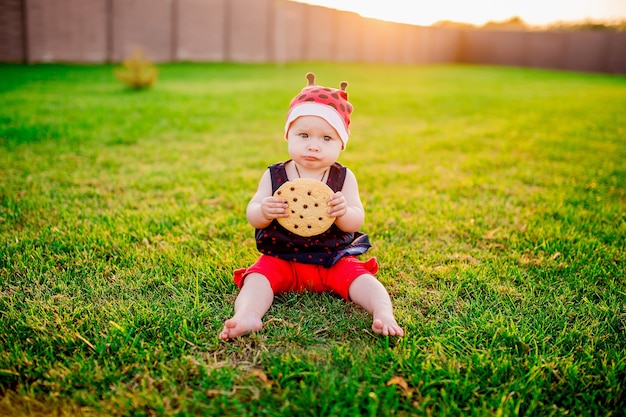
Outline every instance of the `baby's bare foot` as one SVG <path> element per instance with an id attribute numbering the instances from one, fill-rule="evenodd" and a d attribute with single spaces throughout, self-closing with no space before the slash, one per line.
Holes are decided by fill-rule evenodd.
<path id="1" fill-rule="evenodd" d="M 385 315 L 375 316 L 372 326 L 372 330 L 376 333 L 386 336 L 397 336 L 401 337 L 404 333 L 403 329 L 399 326 L 393 315 L 389 316 Z"/>
<path id="2" fill-rule="evenodd" d="M 225 321 L 223 330 L 219 335 L 219 339 L 225 341 L 241 336 L 245 335 L 253 331 L 261 330 L 262 326 L 262 322 L 261 319 L 254 317 L 235 317 Z"/>

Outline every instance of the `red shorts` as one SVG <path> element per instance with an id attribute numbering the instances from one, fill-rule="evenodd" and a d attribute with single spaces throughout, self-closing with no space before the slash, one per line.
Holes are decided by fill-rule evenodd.
<path id="1" fill-rule="evenodd" d="M 293 291 L 298 292 L 308 291 L 321 292 L 333 291 L 349 301 L 349 288 L 352 282 L 361 275 L 368 274 L 375 275 L 378 270 L 378 264 L 376 258 L 372 258 L 365 262 L 361 262 L 354 256 L 347 256 L 342 258 L 330 268 L 326 268 L 320 265 L 299 263 L 285 260 L 271 256 L 262 255 L 252 266 L 234 271 L 234 281 L 240 289 L 246 276 L 251 273 L 258 273 L 266 277 L 269 281 L 274 294 Z"/>

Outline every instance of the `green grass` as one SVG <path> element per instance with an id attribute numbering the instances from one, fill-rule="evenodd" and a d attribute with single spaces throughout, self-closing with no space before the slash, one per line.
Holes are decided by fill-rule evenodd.
<path id="1" fill-rule="evenodd" d="M 160 79 L 153 90 L 137 93 L 123 89 L 108 66 L 0 65 L 0 414 L 19 415 L 338 415 L 624 415 L 626 380 L 626 77 L 490 67 L 337 65 L 317 63 L 285 65 L 180 64 L 160 66 Z M 245 218 L 245 208 L 266 165 L 288 158 L 281 130 L 289 100 L 305 85 L 304 72 L 314 70 L 321 84 L 336 86 L 345 79 L 354 107 L 351 141 L 339 160 L 356 172 L 367 213 L 365 225 L 382 268 L 378 276 L 390 293 L 407 336 L 398 340 L 372 335 L 368 313 L 327 293 L 278 295 L 261 332 L 226 344 L 216 338 L 224 320 L 230 316 L 236 293 L 231 271 L 256 259 L 252 231 Z"/>

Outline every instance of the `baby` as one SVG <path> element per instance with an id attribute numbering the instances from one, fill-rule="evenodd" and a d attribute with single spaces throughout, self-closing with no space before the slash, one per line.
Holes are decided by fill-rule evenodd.
<path id="1" fill-rule="evenodd" d="M 255 194 L 247 206 L 247 219 L 256 230 L 257 248 L 262 255 L 251 267 L 234 271 L 234 281 L 241 290 L 234 305 L 234 316 L 226 321 L 219 336 L 220 340 L 229 340 L 261 329 L 263 317 L 272 305 L 275 294 L 290 291 L 333 292 L 361 306 L 373 316 L 372 330 L 380 335 L 403 336 L 403 330 L 396 321 L 388 292 L 375 277 L 379 265 L 374 257 L 363 263 L 356 258 L 371 247 L 368 236 L 359 232 L 364 220 L 364 212 L 355 175 L 336 161 L 346 147 L 349 137 L 350 115 L 354 109 L 347 99 L 346 83 L 342 81 L 340 90 L 315 85 L 315 74 L 307 73 L 308 85 L 291 101 L 285 128 L 289 160 L 272 165 L 263 174 Z M 286 230 L 276 219 L 289 216 L 288 204 L 284 199 L 272 196 L 282 183 L 298 178 L 312 178 L 326 183 L 334 192 L 329 200 L 327 214 L 335 220 L 330 229 L 316 236 L 303 237 Z"/>

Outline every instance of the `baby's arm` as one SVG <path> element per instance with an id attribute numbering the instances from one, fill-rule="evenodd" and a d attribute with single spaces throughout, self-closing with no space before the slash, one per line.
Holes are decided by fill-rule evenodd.
<path id="1" fill-rule="evenodd" d="M 261 179 L 256 193 L 248 204 L 246 213 L 249 223 L 254 227 L 260 229 L 268 226 L 272 220 L 281 217 L 287 217 L 288 213 L 287 209 L 288 205 L 283 198 L 277 198 L 272 196 L 272 191 L 271 176 L 267 169 Z"/>
<path id="2" fill-rule="evenodd" d="M 333 194 L 329 203 L 329 208 L 328 213 L 330 217 L 336 217 L 335 224 L 342 230 L 346 232 L 355 232 L 359 230 L 363 223 L 364 219 L 364 210 L 360 198 L 357 180 L 353 173 L 348 169 L 342 190 Z"/>

